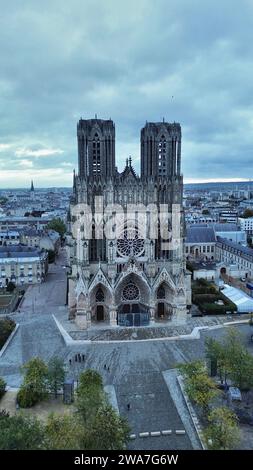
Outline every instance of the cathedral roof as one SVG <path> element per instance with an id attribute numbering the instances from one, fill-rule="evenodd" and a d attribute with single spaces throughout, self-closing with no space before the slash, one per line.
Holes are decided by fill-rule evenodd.
<path id="1" fill-rule="evenodd" d="M 128 157 L 126 160 L 126 164 L 125 168 L 121 174 L 120 175 L 120 176 L 123 180 L 128 179 L 132 179 L 137 180 L 138 178 L 134 169 L 132 165 L 132 160 L 130 156 L 128 160 Z"/>

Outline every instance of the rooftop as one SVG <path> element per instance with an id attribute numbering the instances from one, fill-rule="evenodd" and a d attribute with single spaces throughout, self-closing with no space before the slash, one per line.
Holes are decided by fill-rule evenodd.
<path id="1" fill-rule="evenodd" d="M 0 247 L 0 259 L 13 258 L 25 258 L 29 257 L 30 258 L 37 257 L 41 255 L 41 251 L 37 249 L 32 247 L 28 247 L 25 245 L 18 245 L 16 246 L 4 246 Z"/>
<path id="2" fill-rule="evenodd" d="M 217 242 L 222 243 L 222 244 L 228 246 L 226 247 L 232 248 L 238 251 L 239 251 L 246 256 L 252 258 L 253 260 L 253 249 L 246 247 L 242 245 L 229 240 L 230 239 L 223 238 L 218 236 L 217 238 Z"/>
<path id="3" fill-rule="evenodd" d="M 191 227 L 187 227 L 187 230 L 186 243 L 215 243 L 216 240 L 215 235 L 214 229 L 210 227 L 204 226 L 189 226 Z"/>

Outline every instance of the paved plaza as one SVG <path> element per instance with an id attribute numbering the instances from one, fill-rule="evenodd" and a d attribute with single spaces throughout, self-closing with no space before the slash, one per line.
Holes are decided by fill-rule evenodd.
<path id="1" fill-rule="evenodd" d="M 61 357 L 65 361 L 68 377 L 77 380 L 81 371 L 91 367 L 103 375 L 104 384 L 114 388 L 120 413 L 128 418 L 132 433 L 137 437 L 130 441 L 129 447 L 133 449 L 180 449 L 201 448 L 182 397 L 177 399 L 181 392 L 175 393 L 176 382 L 173 376 L 164 373 L 173 369 L 180 363 L 204 357 L 205 345 L 205 338 L 209 336 L 220 338 L 226 329 L 218 324 L 212 329 L 206 329 L 200 333 L 200 339 L 177 339 L 167 338 L 125 341 L 74 341 L 67 345 L 52 315 L 59 319 L 68 314 L 65 305 L 66 285 L 66 276 L 61 261 L 50 275 L 53 280 L 40 286 L 40 301 L 33 306 L 30 299 L 37 296 L 32 290 L 28 293 L 21 307 L 21 312 L 12 316 L 19 325 L 17 332 L 0 358 L 0 376 L 4 378 L 10 387 L 19 388 L 22 378 L 19 367 L 33 357 L 38 356 L 47 361 L 53 356 Z M 235 326 L 242 332 L 243 340 L 253 354 L 253 345 L 250 341 L 251 329 L 249 325 L 244 324 Z M 139 437 L 139 433 L 152 432 L 160 432 L 165 430 L 172 430 L 171 434 L 151 437 Z M 84 355 L 84 362 L 75 362 L 74 358 L 77 353 Z M 186 431 L 178 435 L 175 431 Z M 51 293 L 47 299 L 47 292 Z M 130 409 L 126 408 L 129 403 Z M 167 377 L 166 382 L 163 375 Z"/>

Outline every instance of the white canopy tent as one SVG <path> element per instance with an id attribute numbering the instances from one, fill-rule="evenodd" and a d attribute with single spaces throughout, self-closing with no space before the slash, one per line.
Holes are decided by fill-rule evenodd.
<path id="1" fill-rule="evenodd" d="M 222 293 L 237 306 L 237 309 L 238 313 L 253 312 L 253 298 L 252 298 L 239 289 L 233 287 L 225 284 Z"/>

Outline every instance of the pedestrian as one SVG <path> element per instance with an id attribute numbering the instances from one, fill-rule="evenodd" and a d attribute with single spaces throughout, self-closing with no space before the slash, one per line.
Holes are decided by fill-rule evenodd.
<path id="1" fill-rule="evenodd" d="M 79 362 L 81 362 L 81 355 L 79 353 L 78 356 Z"/>
<path id="2" fill-rule="evenodd" d="M 85 360 L 85 356 L 86 355 L 82 354 L 82 359 L 83 363 Z"/>
<path id="3" fill-rule="evenodd" d="M 71 367 L 72 362 L 71 358 L 70 360 L 69 358 L 69 364 Z"/>
<path id="4" fill-rule="evenodd" d="M 107 367 L 106 364 L 104 364 L 104 368 L 106 371 Z"/>
<path id="5" fill-rule="evenodd" d="M 77 358 L 77 354 L 75 354 L 75 361 L 76 363 L 78 359 Z"/>
<path id="6" fill-rule="evenodd" d="M 128 403 L 127 405 L 127 409 L 129 412 L 130 408 L 130 403 Z"/>
<path id="7" fill-rule="evenodd" d="M 109 365 L 107 369 L 108 371 L 109 373 L 110 371 Z"/>

